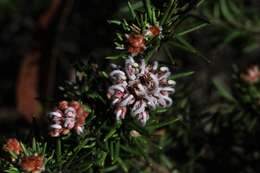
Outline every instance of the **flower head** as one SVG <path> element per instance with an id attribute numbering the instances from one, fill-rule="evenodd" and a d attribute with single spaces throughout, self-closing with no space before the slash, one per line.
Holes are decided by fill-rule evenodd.
<path id="1" fill-rule="evenodd" d="M 168 79 L 171 74 L 168 67 L 158 67 L 158 63 L 156 62 L 152 65 L 146 65 L 143 59 L 140 64 L 136 63 L 131 57 L 125 61 L 125 66 L 122 70 L 120 67 L 115 66 L 115 69 L 109 74 L 113 82 L 113 85 L 109 87 L 107 94 L 108 98 L 112 100 L 112 104 L 114 107 L 117 120 L 124 119 L 128 109 L 134 117 L 136 117 L 144 126 L 149 118 L 149 110 L 154 109 L 160 107 L 168 107 L 172 105 L 172 100 L 169 94 L 174 93 L 174 89 L 175 81 Z"/>
<path id="2" fill-rule="evenodd" d="M 50 128 L 51 128 L 50 135 L 54 137 L 55 137 L 68 134 L 73 128 L 75 130 L 77 134 L 81 134 L 83 132 L 85 120 L 87 117 L 89 113 L 84 110 L 79 102 L 73 101 L 69 103 L 70 102 L 65 101 L 61 101 L 59 104 L 58 108 L 54 109 L 54 111 L 50 112 L 49 111 L 49 115 L 51 123 Z"/>
<path id="3" fill-rule="evenodd" d="M 143 52 L 146 48 L 144 36 L 140 34 L 129 34 L 131 35 L 126 35 L 127 39 L 128 47 L 128 53 L 129 53 L 134 56 L 135 55 L 136 55 Z"/>
<path id="4" fill-rule="evenodd" d="M 20 143 L 16 138 L 11 138 L 7 140 L 3 147 L 3 150 L 9 152 L 13 152 L 18 155 L 19 155 L 22 150 Z"/>
<path id="5" fill-rule="evenodd" d="M 246 73 L 245 74 L 241 74 L 241 75 L 242 81 L 243 79 L 246 83 L 253 84 L 254 84 L 258 82 L 260 78 L 260 71 L 257 65 L 255 65 L 251 66 L 250 68 L 248 68 Z"/>
<path id="6" fill-rule="evenodd" d="M 153 25 L 148 25 L 147 28 L 144 33 L 145 36 L 154 37 L 160 36 L 158 37 L 160 38 L 164 37 L 162 35 L 162 28 L 161 26 Z"/>
<path id="7" fill-rule="evenodd" d="M 20 164 L 21 169 L 27 173 L 39 173 L 44 170 L 44 160 L 43 156 L 33 155 L 35 156 L 27 156 L 22 158 Z"/>

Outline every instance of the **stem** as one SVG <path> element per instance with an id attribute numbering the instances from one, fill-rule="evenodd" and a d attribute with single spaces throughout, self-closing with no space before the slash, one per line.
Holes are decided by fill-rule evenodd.
<path id="1" fill-rule="evenodd" d="M 60 172 L 62 169 L 62 165 L 61 161 L 62 161 L 61 146 L 61 142 L 60 138 L 58 138 L 56 148 L 56 157 L 59 169 Z"/>

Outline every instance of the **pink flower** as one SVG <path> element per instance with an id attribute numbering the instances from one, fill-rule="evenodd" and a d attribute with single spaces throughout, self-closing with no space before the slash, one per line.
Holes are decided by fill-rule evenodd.
<path id="1" fill-rule="evenodd" d="M 70 102 L 65 101 L 61 101 L 59 104 L 58 108 L 51 112 L 49 114 L 51 124 L 50 125 L 50 130 L 51 128 L 50 135 L 53 137 L 57 137 L 59 136 L 68 134 L 71 130 L 75 130 L 77 134 L 79 134 L 83 133 L 85 120 L 87 117 L 89 113 L 84 110 L 79 102 L 73 101 L 69 103 Z"/>
<path id="2" fill-rule="evenodd" d="M 258 82 L 260 78 L 260 73 L 259 69 L 257 65 L 255 65 L 251 66 L 250 68 L 248 68 L 246 73 L 245 74 L 241 74 L 241 76 L 242 80 L 243 80 L 248 83 L 250 84 L 254 84 Z"/>
<path id="3" fill-rule="evenodd" d="M 76 114 L 76 110 L 72 107 L 68 107 L 64 112 L 64 118 L 65 116 L 64 123 L 64 127 L 68 129 L 72 129 L 73 128 L 75 124 Z"/>
<path id="4" fill-rule="evenodd" d="M 129 109 L 131 114 L 136 117 L 144 126 L 149 118 L 149 110 L 155 109 L 159 107 L 168 107 L 172 105 L 172 100 L 169 94 L 174 93 L 174 89 L 175 81 L 168 79 L 171 73 L 167 67 L 158 67 L 158 63 L 156 62 L 152 65 L 146 65 L 143 59 L 140 64 L 136 63 L 131 57 L 125 61 L 125 67 L 123 68 L 116 66 L 114 70 L 110 74 L 111 80 L 112 78 L 113 85 L 109 87 L 107 95 L 110 100 L 111 98 L 112 105 L 115 109 L 116 119 L 119 120 L 124 119 L 127 112 Z"/>

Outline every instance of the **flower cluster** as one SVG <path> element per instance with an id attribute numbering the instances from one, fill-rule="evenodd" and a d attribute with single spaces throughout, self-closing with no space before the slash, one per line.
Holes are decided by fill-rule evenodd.
<path id="1" fill-rule="evenodd" d="M 43 171 L 44 169 L 44 160 L 43 156 L 35 155 L 31 155 L 33 156 L 26 156 L 22 158 L 20 164 L 19 164 L 22 170 L 26 172 L 27 173 L 39 173 Z"/>
<path id="2" fill-rule="evenodd" d="M 77 134 L 81 134 L 83 132 L 85 120 L 87 117 L 89 113 L 85 111 L 83 107 L 79 102 L 75 101 L 69 102 L 65 101 L 61 101 L 58 107 L 53 110 L 55 111 L 49 112 L 49 117 L 51 122 L 50 129 L 51 129 L 50 134 L 53 137 L 57 137 L 61 135 L 65 135 L 67 134 L 73 129 L 75 130 Z"/>
<path id="3" fill-rule="evenodd" d="M 127 49 L 127 52 L 132 56 L 136 56 L 141 53 L 143 53 L 146 49 L 148 42 L 155 37 L 162 38 L 162 27 L 156 25 L 152 25 L 148 24 L 146 27 L 146 29 L 142 32 L 140 28 L 134 25 L 131 27 L 132 31 L 130 34 L 125 34 L 126 40 L 126 44 L 124 45 L 118 46 L 117 49 Z"/>
<path id="4" fill-rule="evenodd" d="M 241 76 L 242 80 L 249 84 L 253 84 L 257 83 L 260 79 L 260 71 L 258 66 L 256 65 L 251 66 L 253 67 L 248 68 L 246 73 L 245 74 L 241 74 Z"/>
<path id="5" fill-rule="evenodd" d="M 9 138 L 3 146 L 3 150 L 7 152 L 11 152 L 11 158 L 12 164 L 16 165 L 23 171 L 21 172 L 30 173 L 39 173 L 43 171 L 44 171 L 44 157 L 38 154 L 37 153 L 33 155 L 33 154 L 28 156 L 24 149 L 23 151 L 22 144 L 23 143 L 19 142 L 16 138 Z M 32 153 L 34 152 L 30 152 L 28 153 Z M 9 157 L 8 159 L 5 160 L 9 160 Z"/>
<path id="6" fill-rule="evenodd" d="M 129 53 L 134 56 L 138 54 L 143 52 L 146 48 L 146 43 L 143 35 L 139 34 L 132 34 L 128 35 L 128 34 L 126 35 L 128 46 L 128 53 Z"/>
<path id="7" fill-rule="evenodd" d="M 168 107 L 172 105 L 172 100 L 169 95 L 174 92 L 175 81 L 168 79 L 171 73 L 168 67 L 158 67 L 158 63 L 156 62 L 152 65 L 146 65 L 143 59 L 140 64 L 136 63 L 132 57 L 126 60 L 124 68 L 114 65 L 114 70 L 110 74 L 113 84 L 108 90 L 107 97 L 112 100 L 112 104 L 115 108 L 115 112 L 117 120 L 124 119 L 128 109 L 131 109 L 131 114 L 136 117 L 144 126 L 149 118 L 149 110 L 154 109 L 160 107 Z"/>
<path id="8" fill-rule="evenodd" d="M 6 142 L 3 147 L 3 150 L 7 152 L 12 152 L 18 155 L 21 153 L 22 149 L 19 141 L 15 138 L 9 138 Z"/>

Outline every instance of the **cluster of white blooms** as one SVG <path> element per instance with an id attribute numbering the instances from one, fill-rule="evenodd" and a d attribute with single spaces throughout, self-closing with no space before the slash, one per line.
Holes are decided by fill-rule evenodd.
<path id="1" fill-rule="evenodd" d="M 172 100 L 169 95 L 175 92 L 174 87 L 176 83 L 172 80 L 168 79 L 171 73 L 168 67 L 159 67 L 157 61 L 152 65 L 146 65 L 143 59 L 140 64 L 136 63 L 132 57 L 129 57 L 125 62 L 124 68 L 114 65 L 114 70 L 109 74 L 113 82 L 113 85 L 109 87 L 107 94 L 108 98 L 112 100 L 112 104 L 115 109 L 116 119 L 119 120 L 124 119 L 128 109 L 130 110 L 131 114 L 136 117 L 144 126 L 149 118 L 149 110 L 151 110 L 160 107 L 168 107 L 172 105 Z"/>
<path id="2" fill-rule="evenodd" d="M 69 103 L 66 101 L 62 101 L 61 103 L 60 101 L 58 108 L 51 112 L 49 112 L 49 116 L 51 124 L 50 126 L 51 132 L 50 130 L 50 135 L 53 137 L 57 137 L 61 135 L 65 135 L 67 134 L 73 129 L 75 130 L 77 134 L 81 134 L 83 131 L 85 120 L 88 115 L 88 112 L 84 111 L 84 110 L 80 104 L 79 102 L 73 101 Z"/>

